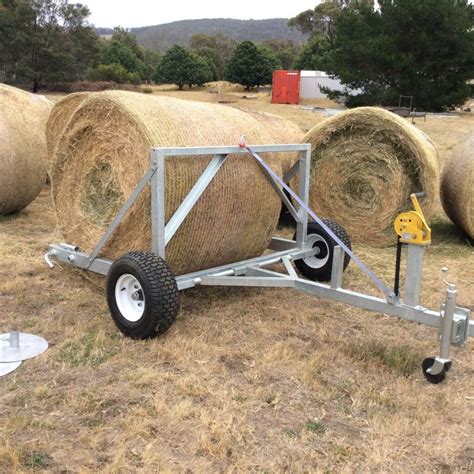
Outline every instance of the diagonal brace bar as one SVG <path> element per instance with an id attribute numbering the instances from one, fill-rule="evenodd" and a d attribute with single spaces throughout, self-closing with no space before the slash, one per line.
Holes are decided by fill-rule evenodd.
<path id="1" fill-rule="evenodd" d="M 285 193 L 280 185 L 273 177 L 271 173 L 269 173 L 267 169 L 263 167 L 260 167 L 266 176 L 269 180 L 274 189 L 282 201 L 285 205 L 285 206 L 291 214 L 293 218 L 297 223 L 301 222 L 301 219 L 296 209 L 293 205 L 290 200 Z"/>
<path id="2" fill-rule="evenodd" d="M 286 173 L 283 178 L 283 181 L 288 184 L 293 177 L 293 176 L 299 172 L 300 159 L 293 164 L 293 165 Z"/>
<path id="3" fill-rule="evenodd" d="M 150 167 L 141 179 L 132 193 L 118 212 L 116 216 L 109 226 L 97 245 L 89 256 L 90 263 L 88 269 L 99 254 L 105 244 L 121 222 L 123 218 L 143 190 L 146 185 L 156 172 L 156 167 Z"/>
<path id="4" fill-rule="evenodd" d="M 191 190 L 182 202 L 176 211 L 165 226 L 165 245 L 167 245 L 179 228 L 182 223 L 217 173 L 229 156 L 225 154 L 222 154 L 214 156 Z"/>

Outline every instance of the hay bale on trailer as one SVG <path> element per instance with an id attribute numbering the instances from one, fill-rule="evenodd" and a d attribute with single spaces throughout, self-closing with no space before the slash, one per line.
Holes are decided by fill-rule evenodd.
<path id="1" fill-rule="evenodd" d="M 231 145 L 237 144 L 241 135 L 245 135 L 249 144 L 263 144 L 279 141 L 252 116 L 231 107 L 121 91 L 90 94 L 72 115 L 57 145 L 54 158 L 55 164 L 51 174 L 53 197 L 60 227 L 66 241 L 91 251 L 122 204 L 131 193 L 149 165 L 149 147 Z M 268 180 L 251 157 L 231 156 L 208 187 L 167 247 L 166 258 L 173 271 L 179 274 L 260 255 L 267 246 L 276 227 L 281 207 L 279 199 Z M 149 250 L 151 246 L 150 225 L 150 198 L 148 190 L 136 202 L 100 254 L 113 260 L 131 250 Z M 196 158 L 172 158 L 166 161 L 166 221 L 170 218 L 210 160 L 209 156 Z M 266 156 L 273 168 L 281 174 L 281 166 L 276 156 Z"/>
<path id="2" fill-rule="evenodd" d="M 293 122 L 276 115 L 270 113 L 247 110 L 243 108 L 239 108 L 257 120 L 273 137 L 273 143 L 284 143 L 289 144 L 302 143 L 303 133 L 301 129 Z M 297 158 L 297 153 L 286 153 L 279 156 L 282 168 L 283 175 L 288 171 L 295 162 Z"/>
<path id="3" fill-rule="evenodd" d="M 380 108 L 361 107 L 338 114 L 317 125 L 307 133 L 303 141 L 312 144 L 312 163 L 310 197 L 310 206 L 322 216 L 335 220 L 347 230 L 353 240 L 376 246 L 384 246 L 394 243 L 396 238 L 393 229 L 394 218 L 401 212 L 411 207 L 409 195 L 414 192 L 426 191 L 427 195 L 422 202 L 423 211 L 428 218 L 433 213 L 439 190 L 439 158 L 435 146 L 425 134 L 399 117 Z"/>
<path id="4" fill-rule="evenodd" d="M 466 140 L 454 148 L 449 158 L 446 162 L 443 169 L 441 184 L 441 202 L 446 213 L 453 223 L 462 229 L 472 238 L 474 238 L 474 134 L 471 134 Z"/>
<path id="5" fill-rule="evenodd" d="M 63 131 L 67 126 L 68 121 L 75 111 L 86 98 L 90 94 L 87 92 L 80 92 L 67 95 L 54 104 L 48 119 L 46 130 L 47 150 L 48 150 L 47 159 L 48 172 L 51 167 L 56 146 Z"/>
<path id="6" fill-rule="evenodd" d="M 19 89 L 0 83 L 0 163 L 1 167 L 0 180 L 0 214 L 8 214 L 19 211 L 24 208 L 34 200 L 44 186 L 46 178 L 46 146 L 45 127 L 52 105 L 45 97 L 34 95 Z"/>

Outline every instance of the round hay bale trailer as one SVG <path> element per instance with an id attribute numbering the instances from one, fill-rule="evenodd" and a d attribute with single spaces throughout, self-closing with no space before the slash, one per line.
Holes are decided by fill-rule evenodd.
<path id="1" fill-rule="evenodd" d="M 440 312 L 429 310 L 420 304 L 421 275 L 424 249 L 429 243 L 429 229 L 415 195 L 411 196 L 416 210 L 399 214 L 394 224 L 401 241 L 407 245 L 407 268 L 403 292 L 392 290 L 365 265 L 355 254 L 345 231 L 335 222 L 320 218 L 309 208 L 309 193 L 311 150 L 310 144 L 248 146 L 242 142 L 240 146 L 204 147 L 151 148 L 149 166 L 131 194 L 119 210 L 92 251 L 86 253 L 73 244 L 51 244 L 45 257 L 48 264 L 53 267 L 52 258 L 86 270 L 107 276 L 107 299 L 112 317 L 120 330 L 129 337 L 143 339 L 156 336 L 166 331 L 173 323 L 179 311 L 179 292 L 190 288 L 204 286 L 221 286 L 291 288 L 302 292 L 434 327 L 441 332 L 439 356 L 423 360 L 422 372 L 430 383 L 441 383 L 451 366 L 449 351 L 451 345 L 464 346 L 469 336 L 474 336 L 474 322 L 469 321 L 470 310 L 456 305 L 456 285 L 447 284 L 444 307 Z M 177 275 L 169 264 L 168 250 L 179 231 L 223 169 L 230 157 L 251 161 L 258 167 L 247 183 L 250 191 L 253 183 L 264 177 L 274 190 L 273 195 L 281 199 L 297 222 L 296 234 L 292 240 L 274 236 L 268 244 L 268 254 Z M 149 184 L 152 190 L 146 197 L 150 201 L 151 251 L 129 249 L 116 259 L 102 258 L 100 254 L 133 207 L 140 200 Z M 166 162 L 176 160 L 191 163 L 203 156 L 212 157 L 175 211 L 167 217 L 166 194 L 173 191 L 168 180 Z M 298 153 L 296 168 L 299 192 L 294 192 L 260 155 L 272 156 L 276 153 Z M 352 291 L 343 287 L 343 273 L 350 260 L 359 266 L 370 278 L 382 295 L 378 296 Z M 284 271 L 275 271 L 273 264 L 283 264 Z M 294 264 L 298 268 L 305 278 L 298 276 Z M 237 196 L 236 200 L 243 200 L 246 196 Z"/>
<path id="2" fill-rule="evenodd" d="M 73 241 L 82 248 L 91 250 L 149 166 L 149 147 L 169 146 L 230 145 L 235 143 L 243 133 L 250 142 L 258 144 L 282 142 L 276 133 L 243 111 L 217 104 L 203 103 L 122 91 L 110 91 L 80 96 L 58 105 L 60 110 L 79 100 L 80 104 L 76 107 L 54 142 L 53 166 L 50 172 L 54 204 L 61 232 L 67 241 Z M 226 161 L 218 178 L 211 183 L 201 201 L 197 204 L 168 247 L 167 260 L 174 273 L 180 274 L 260 255 L 265 250 L 277 225 L 281 207 L 278 197 L 273 194 L 271 184 L 257 172 L 258 165 L 231 155 Z M 151 249 L 149 189 L 145 191 L 101 251 L 101 256 L 114 259 L 133 249 Z M 174 157 L 167 161 L 165 172 L 169 190 L 165 197 L 166 221 L 172 215 L 211 160 L 212 156 L 199 156 L 185 162 Z M 267 156 L 274 170 L 281 175 L 281 157 Z M 54 128 L 47 133 L 52 135 L 57 129 L 54 118 L 62 114 L 55 109 L 49 125 Z M 247 186 L 252 179 L 252 187 Z"/>

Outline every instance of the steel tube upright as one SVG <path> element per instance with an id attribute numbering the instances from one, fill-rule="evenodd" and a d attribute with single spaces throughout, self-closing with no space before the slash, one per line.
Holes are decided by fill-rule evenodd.
<path id="1" fill-rule="evenodd" d="M 150 155 L 151 167 L 156 169 L 151 180 L 151 209 L 152 247 L 152 252 L 164 259 L 165 259 L 165 248 L 166 244 L 165 239 L 165 159 L 163 154 L 157 149 L 152 149 Z"/>
<path id="2" fill-rule="evenodd" d="M 309 204 L 309 191 L 310 183 L 311 161 L 311 149 L 309 148 L 299 154 L 300 158 L 298 164 L 298 174 L 299 178 L 298 185 L 298 194 L 300 198 L 307 207 Z M 299 221 L 297 222 L 296 237 L 296 242 L 302 248 L 305 242 L 306 238 L 308 222 L 308 212 L 300 205 L 298 211 Z"/>
<path id="3" fill-rule="evenodd" d="M 408 244 L 407 255 L 407 263 L 403 299 L 404 304 L 415 307 L 419 305 L 420 301 L 421 287 L 421 279 L 423 263 L 424 247 L 422 246 Z"/>
<path id="4" fill-rule="evenodd" d="M 451 342 L 453 319 L 456 305 L 457 289 L 455 284 L 449 284 L 446 293 L 446 297 L 442 320 L 441 321 L 440 351 L 440 359 L 449 359 L 449 353 Z"/>

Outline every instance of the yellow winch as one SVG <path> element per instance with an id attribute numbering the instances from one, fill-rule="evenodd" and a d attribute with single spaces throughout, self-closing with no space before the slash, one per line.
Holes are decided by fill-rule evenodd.
<path id="1" fill-rule="evenodd" d="M 426 221 L 422 210 L 417 198 L 425 196 L 425 193 L 412 193 L 410 197 L 414 207 L 413 211 L 404 212 L 399 214 L 396 218 L 394 224 L 394 229 L 400 238 L 400 242 L 409 244 L 420 245 L 429 245 L 431 242 L 431 230 Z"/>

